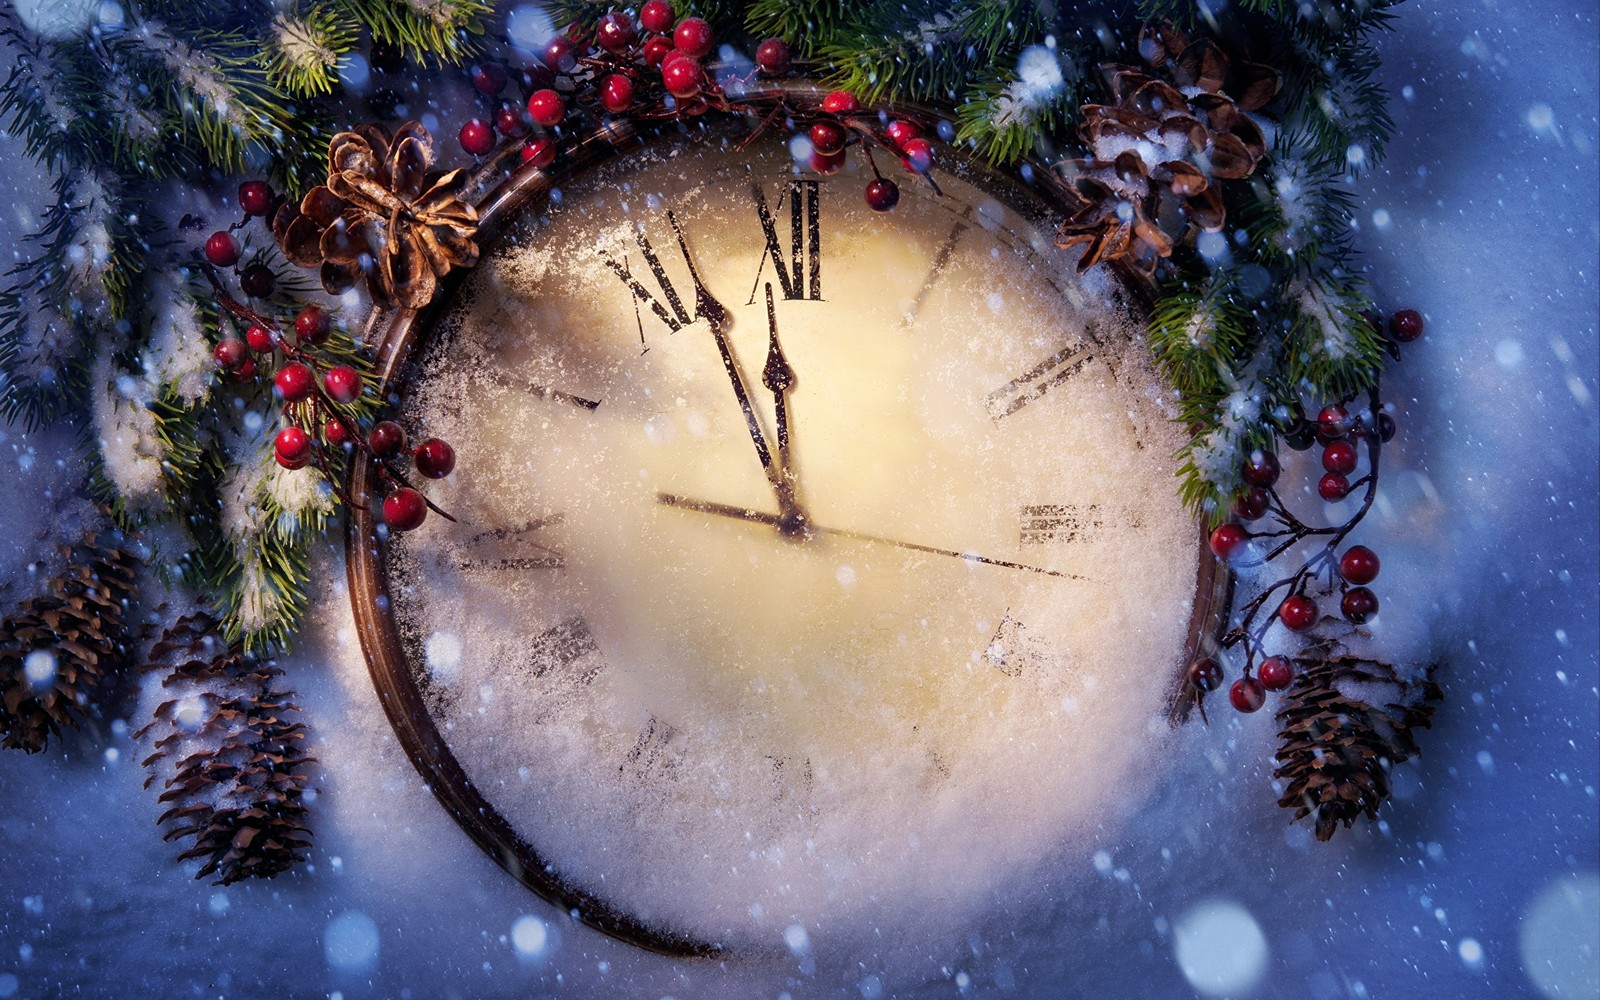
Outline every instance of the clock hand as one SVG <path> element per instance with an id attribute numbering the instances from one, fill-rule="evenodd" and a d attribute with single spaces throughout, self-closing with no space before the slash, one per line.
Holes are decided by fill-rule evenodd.
<path id="1" fill-rule="evenodd" d="M 804 518 L 795 495 L 796 478 L 789 438 L 789 422 L 786 393 L 796 380 L 779 344 L 773 296 L 771 283 L 766 283 L 766 294 L 769 325 L 769 352 L 763 372 L 763 384 L 774 396 L 777 441 L 779 450 L 781 483 L 779 494 L 780 511 L 786 508 L 799 518 L 799 524 L 788 526 L 784 529 L 791 532 L 804 524 Z"/>
<path id="2" fill-rule="evenodd" d="M 778 526 L 785 534 L 802 534 L 806 518 L 796 501 L 786 475 L 776 466 L 726 337 L 727 309 L 712 296 L 699 275 L 687 247 L 687 241 L 673 213 L 669 211 L 668 216 L 695 287 L 696 317 L 707 321 L 716 342 L 733 390 L 745 417 L 748 430 L 760 461 L 775 491 L 781 514 Z M 786 441 L 786 427 L 780 432 L 780 441 Z"/>
<path id="3" fill-rule="evenodd" d="M 822 527 L 808 522 L 802 528 L 806 537 L 832 536 L 889 545 L 912 551 L 955 558 L 998 567 L 1032 572 L 1064 579 L 1083 580 L 1089 579 L 1082 576 L 1011 561 L 890 538 L 848 529 Z M 657 493 L 657 500 L 660 504 L 698 512 L 782 528 L 784 524 L 783 516 L 712 501 L 700 500 L 669 493 Z"/>

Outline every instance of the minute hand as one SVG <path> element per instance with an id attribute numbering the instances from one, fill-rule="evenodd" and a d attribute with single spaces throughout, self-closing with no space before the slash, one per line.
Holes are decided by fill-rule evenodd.
<path id="1" fill-rule="evenodd" d="M 807 535 L 812 538 L 832 536 L 889 545 L 912 551 L 944 556 L 998 567 L 1032 572 L 1063 579 L 1086 580 L 1084 576 L 1057 571 L 1022 563 L 895 539 L 849 529 L 823 527 L 808 522 Z M 668 493 L 658 493 L 657 500 L 660 504 L 759 524 L 782 527 L 784 523 L 782 516 L 733 505 L 690 498 Z"/>
<path id="2" fill-rule="evenodd" d="M 745 417 L 749 433 L 762 466 L 775 491 L 782 513 L 781 527 L 787 527 L 805 522 L 781 469 L 776 466 L 740 373 L 735 363 L 724 328 L 727 321 L 727 310 L 712 296 L 699 275 L 688 250 L 686 239 L 673 213 L 669 211 L 668 216 L 695 287 L 697 318 L 704 318 L 709 325 L 737 400 Z"/>

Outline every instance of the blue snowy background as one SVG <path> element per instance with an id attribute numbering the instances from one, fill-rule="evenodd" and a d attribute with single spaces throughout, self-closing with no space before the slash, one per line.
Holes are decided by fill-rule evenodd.
<path id="1" fill-rule="evenodd" d="M 337 552 L 331 546 L 320 574 L 327 580 L 303 650 L 288 665 L 323 759 L 313 866 L 290 878 L 220 889 L 193 882 L 160 840 L 126 726 L 98 744 L 70 740 L 40 756 L 0 755 L 0 997 L 114 996 L 207 997 L 905 997 L 1595 997 L 1600 991 L 1600 696 L 1597 357 L 1599 27 L 1593 1 L 1413 0 L 1381 44 L 1397 130 L 1384 165 L 1361 183 L 1360 234 L 1381 303 L 1424 311 L 1429 329 L 1387 380 L 1402 432 L 1386 458 L 1383 500 L 1362 534 L 1384 556 L 1383 602 L 1397 646 L 1442 661 L 1445 698 L 1418 761 L 1399 768 L 1384 819 L 1318 844 L 1273 803 L 1271 718 L 1220 712 L 1147 764 L 1166 775 L 1129 818 L 1110 818 L 1096 843 L 1064 845 L 1053 862 L 1069 892 L 997 886 L 991 915 L 962 934 L 930 940 L 820 940 L 755 959 L 697 964 L 644 955 L 568 922 L 494 869 L 435 804 L 387 733 L 350 638 Z M 0 578 L 27 592 L 26 566 L 50 544 L 53 508 L 78 477 L 68 432 L 32 435 L 0 426 Z M 12 141 L 0 148 L 13 193 L 0 228 L 11 244 L 45 201 Z"/>

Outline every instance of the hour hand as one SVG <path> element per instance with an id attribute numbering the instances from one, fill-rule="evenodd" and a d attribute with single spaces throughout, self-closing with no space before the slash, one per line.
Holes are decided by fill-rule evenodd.
<path id="1" fill-rule="evenodd" d="M 727 318 L 727 311 L 709 292 L 695 267 L 682 230 L 670 211 L 668 215 L 695 286 L 697 318 L 706 319 L 716 342 L 726 373 L 746 421 L 746 425 L 759 459 L 776 495 L 782 521 L 778 527 L 786 534 L 804 534 L 805 518 L 795 499 L 792 487 L 783 471 L 776 465 L 739 370 L 736 364 L 724 329 Z M 785 426 L 780 432 L 780 442 L 787 437 L 785 414 Z"/>

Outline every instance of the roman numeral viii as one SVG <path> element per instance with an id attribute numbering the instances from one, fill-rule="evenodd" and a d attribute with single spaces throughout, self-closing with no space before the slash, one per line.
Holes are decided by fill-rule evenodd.
<path id="1" fill-rule="evenodd" d="M 821 239 L 819 182 L 812 180 L 791 180 L 778 202 L 777 209 L 781 213 L 786 199 L 789 207 L 789 240 L 786 254 L 780 239 L 777 226 L 759 182 L 752 186 L 758 218 L 764 234 L 765 251 L 748 304 L 754 303 L 766 263 L 771 260 L 785 300 L 808 299 L 821 301 L 820 286 L 821 269 L 820 248 Z"/>

